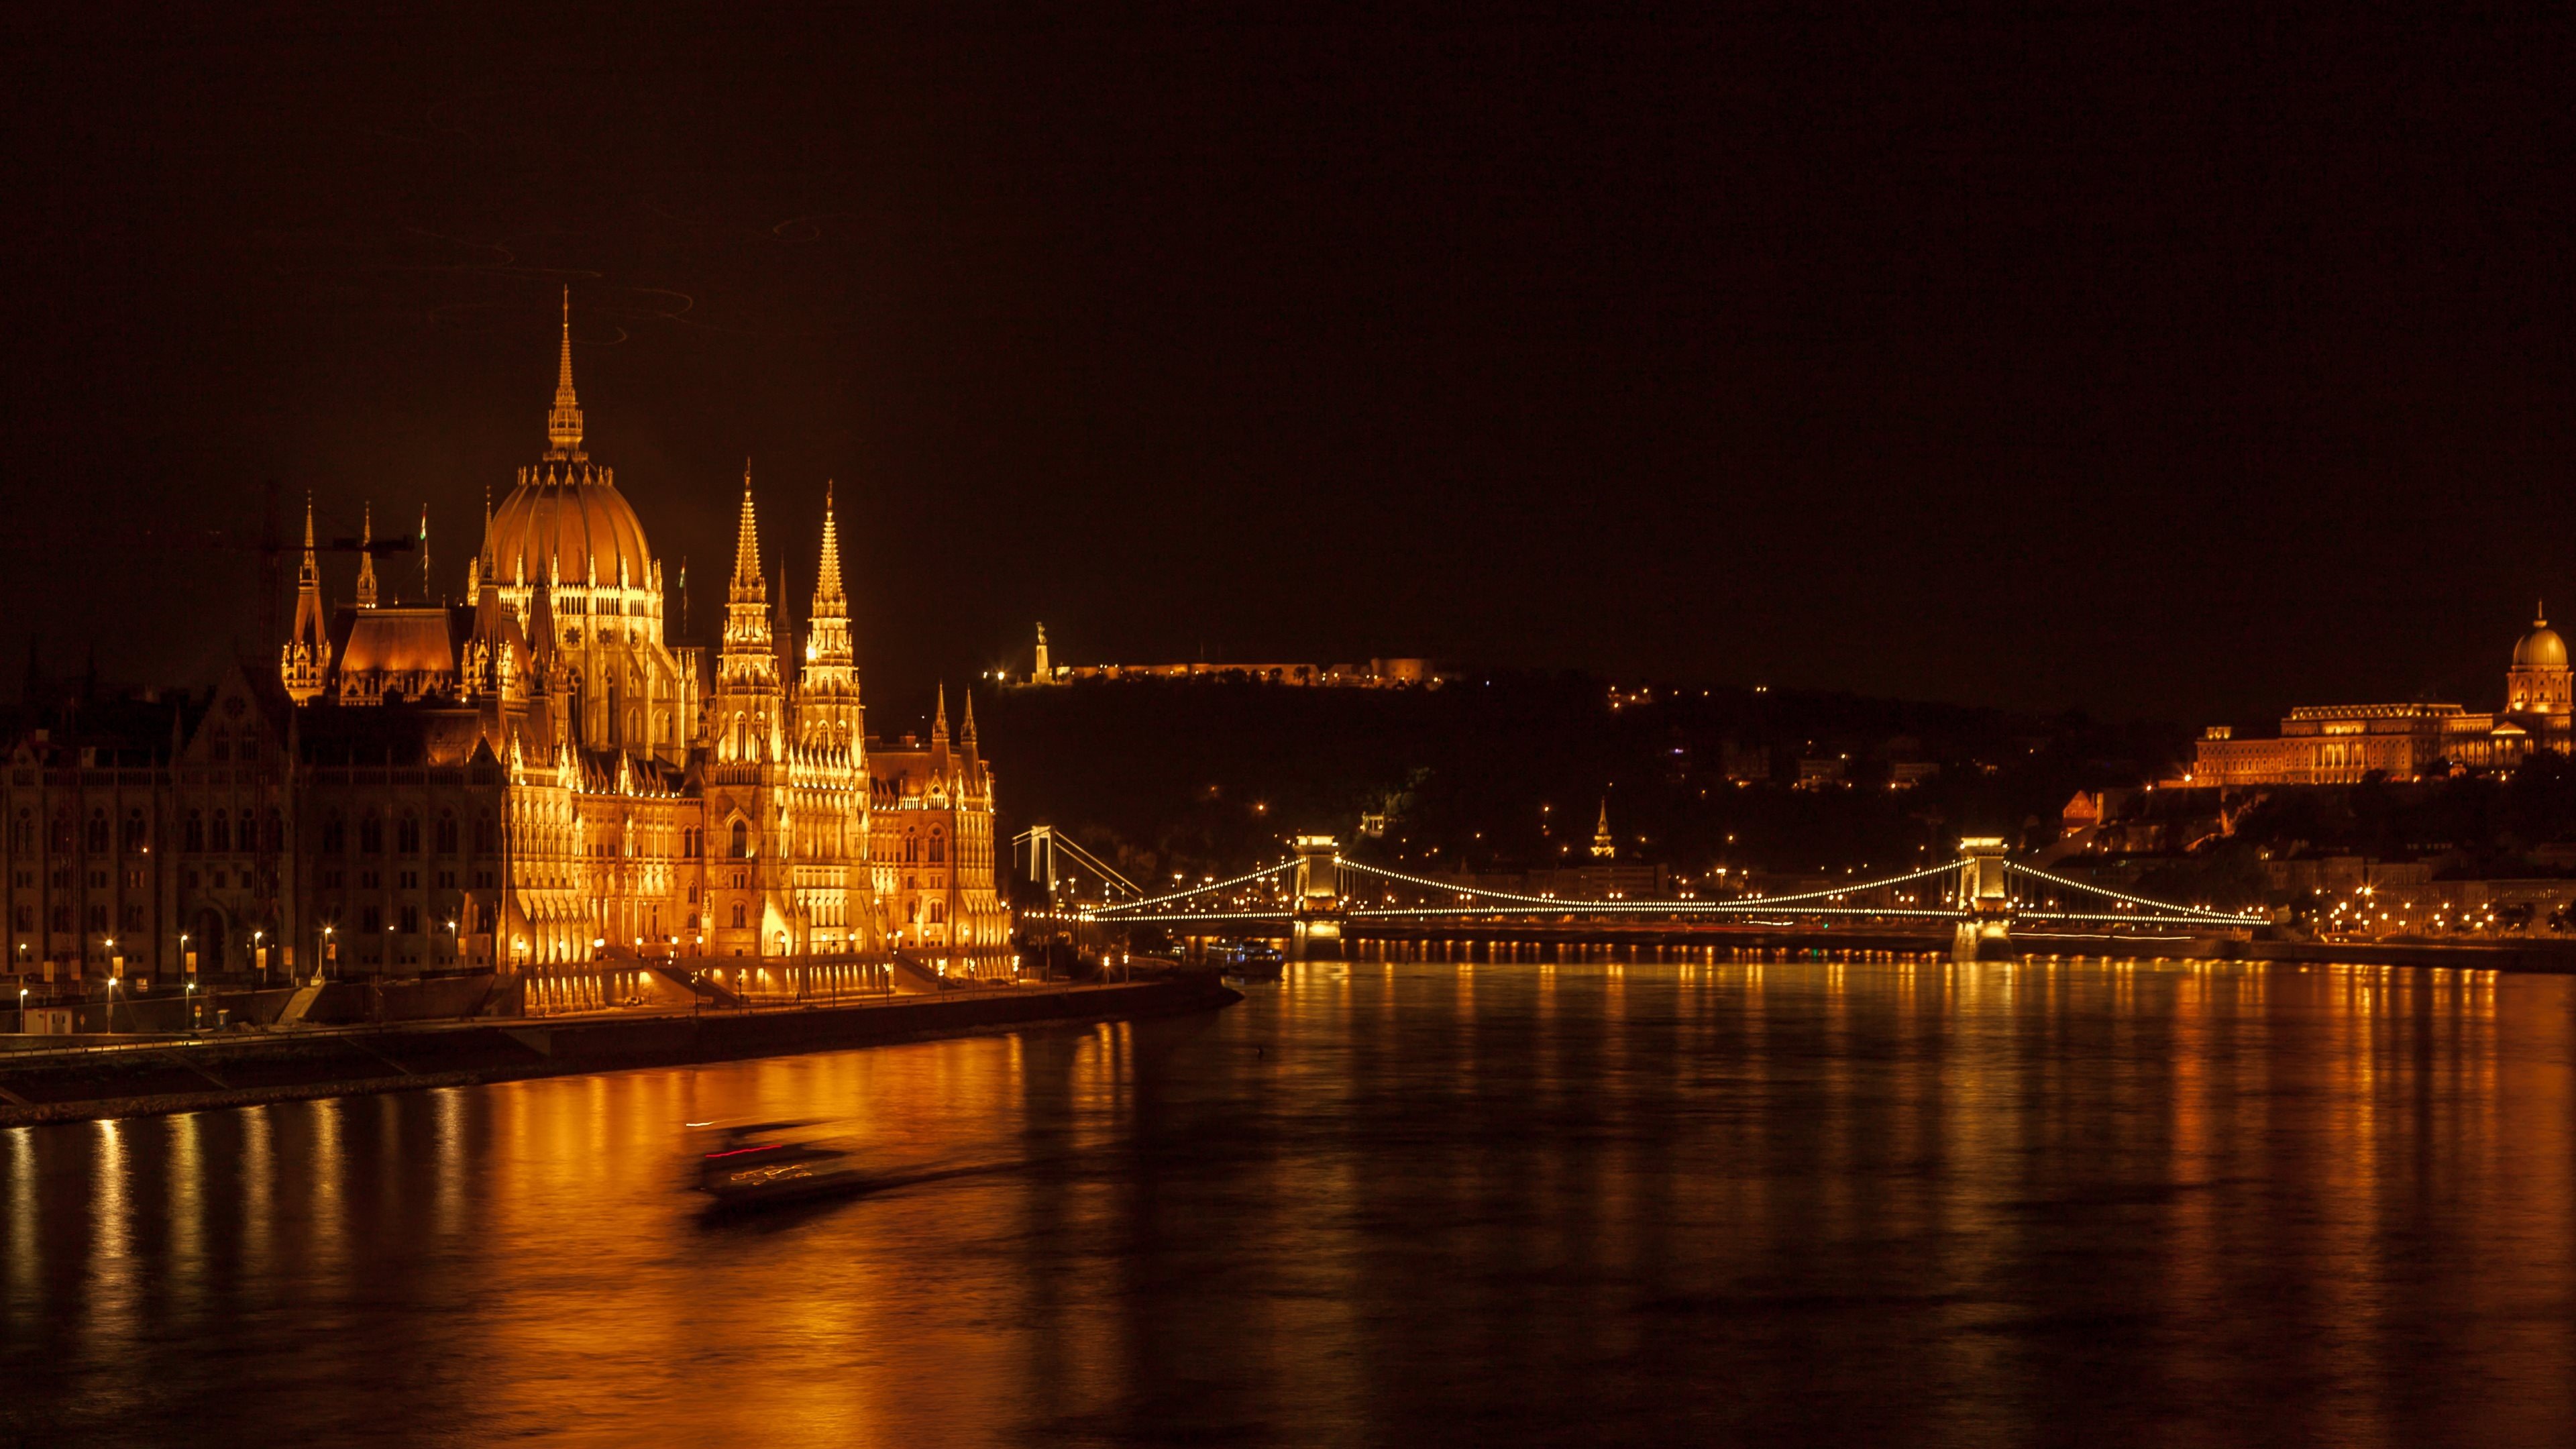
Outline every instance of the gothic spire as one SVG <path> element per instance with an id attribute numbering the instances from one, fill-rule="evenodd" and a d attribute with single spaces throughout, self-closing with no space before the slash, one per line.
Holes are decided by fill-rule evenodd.
<path id="1" fill-rule="evenodd" d="M 378 605 L 378 588 L 373 565 L 372 502 L 365 505 L 360 541 L 361 563 L 356 587 L 358 607 L 373 608 Z"/>
<path id="2" fill-rule="evenodd" d="M 313 498 L 308 490 L 306 514 L 304 524 L 303 553 L 298 576 L 299 589 L 318 586 L 318 573 Z"/>
<path id="3" fill-rule="evenodd" d="M 971 686 L 966 694 L 960 743 L 971 747 L 976 744 L 978 738 L 973 709 L 973 696 Z"/>
<path id="4" fill-rule="evenodd" d="M 821 556 L 815 600 L 815 613 L 821 615 L 826 604 L 840 605 L 845 603 L 841 575 L 841 563 L 831 480 L 827 480 L 826 501 L 822 531 Z M 832 612 L 843 612 L 836 608 Z"/>
<path id="5" fill-rule="evenodd" d="M 549 458 L 576 459 L 582 457 L 583 422 L 574 387 L 569 329 L 569 285 L 563 291 L 563 316 L 557 385 L 548 423 L 550 445 Z"/>
<path id="6" fill-rule="evenodd" d="M 940 681 L 938 687 L 933 734 L 934 740 L 944 744 L 949 739 L 949 727 L 945 708 L 944 681 Z"/>
<path id="7" fill-rule="evenodd" d="M 746 459 L 743 498 L 738 528 L 737 559 L 731 582 L 731 596 L 734 601 L 760 601 L 764 590 L 760 570 L 749 460 Z"/>
<path id="8" fill-rule="evenodd" d="M 289 696 L 300 705 L 320 695 L 327 648 L 323 618 L 312 495 L 308 492 L 302 558 L 299 566 L 296 611 L 293 627 L 281 656 L 281 680 Z"/>
<path id="9" fill-rule="evenodd" d="M 846 599 L 842 585 L 840 549 L 831 483 L 828 482 L 816 587 L 809 615 L 805 653 L 807 682 L 835 687 L 848 683 L 848 670 L 853 661 Z"/>

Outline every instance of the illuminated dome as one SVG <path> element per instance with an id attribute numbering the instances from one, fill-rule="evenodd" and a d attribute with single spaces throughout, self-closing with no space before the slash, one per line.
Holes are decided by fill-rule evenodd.
<path id="1" fill-rule="evenodd" d="M 583 422 L 572 380 L 567 288 L 557 390 L 548 420 L 549 448 L 542 463 L 519 471 L 517 485 L 487 522 L 481 565 L 490 577 L 503 584 L 534 583 L 555 579 L 566 584 L 648 588 L 651 584 L 651 559 L 639 519 L 614 486 L 612 469 L 590 463 L 583 449 Z"/>
<path id="2" fill-rule="evenodd" d="M 521 471 L 519 483 L 494 512 L 485 533 L 484 566 L 502 584 L 543 582 L 555 568 L 563 584 L 650 587 L 651 558 L 639 519 L 611 481 L 608 471 L 580 464 L 567 468 L 551 464 Z"/>
<path id="3" fill-rule="evenodd" d="M 2569 662 L 2566 646 L 2560 636 L 2548 627 L 2545 618 L 2536 615 L 2532 630 L 2519 640 L 2513 652 L 2512 663 L 2514 667 L 2542 667 L 2565 668 Z"/>

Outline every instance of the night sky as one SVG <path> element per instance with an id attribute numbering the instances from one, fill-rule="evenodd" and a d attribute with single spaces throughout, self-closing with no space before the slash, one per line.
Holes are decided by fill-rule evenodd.
<path id="1" fill-rule="evenodd" d="M 459 590 L 483 497 L 542 451 L 560 287 L 569 282 L 590 451 L 613 467 L 668 567 L 686 555 L 700 624 L 718 609 L 743 458 L 802 601 L 825 477 L 838 479 L 862 663 L 880 700 L 1014 661 L 1043 617 L 1064 661 L 1403 655 L 2204 720 L 2429 692 L 2488 708 L 2535 594 L 2575 615 L 2569 33 L 2502 26 L 2174 24 L 2152 6 L 2100 23 L 2040 9 L 2010 21 L 1659 20 L 1212 7 L 1031 28 L 1013 12 L 926 6 L 881 29 L 619 5 L 537 27 L 529 12 L 204 21 L 65 6 L 6 18 L 0 542 L 9 695 L 28 633 L 123 680 L 203 680 L 256 631 L 252 553 L 264 481 L 318 496 L 326 533 L 412 528 L 426 502 L 440 588 Z"/>

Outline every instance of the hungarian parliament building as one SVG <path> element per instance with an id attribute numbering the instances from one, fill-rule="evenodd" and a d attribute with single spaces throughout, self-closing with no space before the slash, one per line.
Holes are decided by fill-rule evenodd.
<path id="1" fill-rule="evenodd" d="M 2298 707 L 2282 721 L 2274 737 L 2239 738 L 2226 726 L 2211 726 L 2198 742 L 2192 767 L 2177 784 L 2213 787 L 2354 783 L 2372 775 L 2403 782 L 2443 773 L 2509 769 L 2537 748 L 2567 753 L 2571 745 L 2570 663 L 2565 643 L 2537 610 L 2532 626 L 2515 644 L 2505 680 L 2503 710 L 2491 713 L 2471 712 L 2459 704 L 2430 702 Z"/>
<path id="2" fill-rule="evenodd" d="M 997 888 L 993 775 L 981 756 L 970 695 L 953 735 L 944 694 L 928 736 L 869 737 L 829 494 L 803 636 L 764 576 L 750 479 L 746 478 L 721 636 L 713 658 L 667 638 L 663 566 L 608 468 L 585 453 L 567 315 L 545 453 L 489 513 L 460 605 L 385 598 L 366 549 L 348 603 L 325 598 L 308 503 L 293 627 L 274 665 L 235 668 L 208 696 L 141 696 L 52 713 L 34 697 L 0 780 L 12 970 L 17 974 L 383 977 L 651 958 L 858 958 L 916 951 L 963 975 L 1007 971 L 1010 916 Z"/>

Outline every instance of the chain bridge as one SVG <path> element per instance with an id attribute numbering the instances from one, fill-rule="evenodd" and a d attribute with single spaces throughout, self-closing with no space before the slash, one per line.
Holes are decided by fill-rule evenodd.
<path id="1" fill-rule="evenodd" d="M 1666 926 L 1759 926 L 1770 934 L 1823 932 L 1838 927 L 1949 925 L 1955 960 L 2001 959 L 2016 954 L 2015 935 L 2060 939 L 2070 927 L 2085 937 L 2111 941 L 2156 930 L 2222 938 L 2247 933 L 2267 920 L 2258 910 L 2238 913 L 2166 901 L 2060 875 L 2012 859 L 2000 837 L 1964 837 L 1956 859 L 1896 875 L 1786 894 L 1709 898 L 1580 898 L 1489 889 L 1348 858 L 1335 837 L 1297 837 L 1290 856 L 1237 876 L 1152 893 L 1047 827 L 1036 827 L 1015 839 L 1027 852 L 1031 880 L 1046 883 L 1052 901 L 1061 882 L 1076 871 L 1093 877 L 1114 900 L 1056 908 L 1054 917 L 1080 926 L 1176 926 L 1189 935 L 1284 927 L 1300 941 L 1334 940 L 1350 929 L 1382 923 L 1505 927 L 1538 923 L 1651 922 Z"/>

